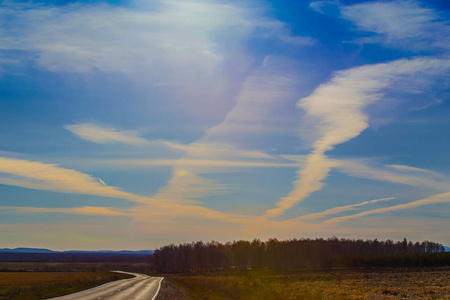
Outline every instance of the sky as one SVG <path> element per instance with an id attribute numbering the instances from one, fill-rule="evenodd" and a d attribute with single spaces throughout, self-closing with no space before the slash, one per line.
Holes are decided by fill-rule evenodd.
<path id="1" fill-rule="evenodd" d="M 428 240 L 450 245 L 450 20 L 450 5 L 446 0 L 349 1 L 177 0 L 55 1 L 0 1 L 0 248 L 37 247 L 58 250 L 122 250 L 155 249 L 167 244 L 197 241 L 221 241 L 335 237 L 357 239 Z"/>

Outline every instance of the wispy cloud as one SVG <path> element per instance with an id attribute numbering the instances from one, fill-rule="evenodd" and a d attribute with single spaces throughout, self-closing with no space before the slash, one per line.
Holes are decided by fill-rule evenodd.
<path id="1" fill-rule="evenodd" d="M 356 161 L 333 160 L 337 163 L 337 169 L 341 172 L 351 176 L 389 182 L 402 184 L 419 187 L 425 187 L 443 191 L 447 191 L 450 190 L 449 181 L 444 175 L 427 170 L 401 165 L 387 165 L 386 168 L 375 168 Z"/>
<path id="2" fill-rule="evenodd" d="M 257 2 L 250 5 L 237 1 L 157 0 L 147 7 L 143 0 L 117 6 L 103 2 L 78 3 L 56 6 L 43 3 L 6 1 L 0 4 L 0 23 L 5 25 L 0 32 L 0 68 L 30 74 L 34 72 L 53 78 L 81 78 L 88 83 L 93 78 L 102 84 L 80 89 L 80 95 L 87 91 L 103 92 L 104 84 L 125 80 L 122 88 L 130 98 L 118 100 L 122 95 L 111 95 L 111 107 L 97 115 L 97 120 L 114 119 L 117 125 L 105 126 L 94 123 L 78 123 L 65 126 L 68 135 L 98 144 L 128 145 L 124 152 L 109 148 L 104 153 L 114 153 L 114 159 L 84 154 L 80 166 L 60 152 L 51 157 L 61 165 L 43 163 L 40 155 L 49 155 L 35 150 L 29 160 L 8 158 L 25 156 L 6 153 L 0 159 L 0 184 L 65 193 L 71 193 L 124 199 L 132 203 L 133 207 L 111 207 L 110 202 L 103 207 L 86 206 L 63 208 L 0 206 L 1 214 L 67 214 L 105 217 L 112 224 L 100 225 L 90 218 L 101 237 L 115 235 L 114 229 L 123 226 L 118 220 L 127 220 L 125 236 L 139 228 L 141 236 L 157 236 L 170 242 L 191 239 L 218 237 L 240 238 L 271 237 L 287 238 L 310 235 L 349 234 L 348 226 L 339 223 L 347 220 L 435 203 L 447 203 L 449 187 L 446 176 L 427 170 L 396 164 L 380 166 L 363 161 L 334 159 L 327 156 L 336 146 L 358 137 L 371 123 L 372 107 L 393 94 L 396 102 L 406 94 L 434 93 L 436 81 L 447 89 L 450 66 L 449 59 L 416 58 L 356 67 L 334 73 L 330 81 L 321 85 L 308 97 L 303 96 L 322 78 L 329 78 L 328 69 L 352 63 L 346 50 L 335 57 L 336 61 L 315 71 L 314 62 L 329 44 L 324 40 L 318 43 L 312 38 L 293 35 L 285 23 L 275 20 Z M 407 1 L 375 1 L 353 5 L 341 5 L 339 1 L 314 1 L 309 7 L 323 14 L 342 12 L 341 16 L 355 24 L 357 41 L 410 50 L 419 53 L 448 51 L 449 28 L 439 12 L 411 0 Z M 277 218 L 313 193 L 322 189 L 331 170 L 355 177 L 400 184 L 445 193 L 411 203 L 385 207 L 394 198 L 382 198 L 349 205 L 335 203 L 324 211 L 289 219 Z M 153 165 L 172 174 L 153 196 L 142 196 L 102 181 L 125 168 L 154 172 Z M 171 128 L 197 128 L 195 138 L 177 133 L 177 141 L 146 138 L 151 135 L 121 124 L 119 104 L 128 105 L 126 112 L 144 108 L 154 112 L 155 119 L 126 120 L 126 123 L 159 128 L 154 122 Z M 248 203 L 237 204 L 246 207 L 271 208 L 261 215 L 259 209 L 244 215 L 242 207 L 228 205 L 225 195 L 235 203 L 251 192 Z M 93 116 L 84 118 L 82 105 L 63 120 L 92 120 Z M 377 61 L 411 52 L 383 51 L 380 56 L 370 57 Z M 9 236 L 30 236 L 25 225 L 17 232 L 8 232 Z M 284 178 L 297 169 L 292 191 Z M 93 236 L 85 224 L 80 224 L 91 242 Z M 28 76 L 25 80 L 31 87 L 40 83 Z M 123 183 L 143 189 L 129 177 Z M 313 45 L 319 51 L 295 51 Z M 155 136 L 166 139 L 165 132 L 155 130 Z M 69 168 L 68 164 L 79 170 L 91 170 L 91 175 Z M 280 53 L 296 56 L 292 58 L 280 57 Z M 101 176 L 96 166 L 105 167 Z M 317 36 L 330 37 L 319 30 Z M 18 227 L 0 225 L 0 229 Z M 300 141 L 299 130 L 305 139 Z M 410 104 L 409 98 L 401 104 Z"/>
<path id="3" fill-rule="evenodd" d="M 183 151 L 191 155 L 202 159 L 209 158 L 217 159 L 222 158 L 234 158 L 239 157 L 253 159 L 277 159 L 277 157 L 266 153 L 262 151 L 252 150 L 243 150 L 238 148 L 234 145 L 225 143 L 200 141 L 188 144 L 183 144 L 170 141 L 163 141 L 163 143 L 171 149 Z"/>
<path id="4" fill-rule="evenodd" d="M 228 113 L 223 121 L 217 125 L 207 130 L 204 136 L 197 141 L 187 145 L 183 145 L 175 143 L 166 143 L 170 148 L 184 151 L 184 156 L 177 161 L 150 160 L 146 163 L 169 164 L 175 164 L 172 175 L 166 186 L 160 188 L 158 192 L 151 198 L 158 199 L 174 198 L 173 192 L 182 204 L 182 197 L 187 200 L 194 198 L 189 195 L 193 195 L 199 198 L 214 195 L 218 192 L 233 192 L 232 186 L 227 186 L 217 182 L 213 182 L 204 176 L 206 174 L 226 172 L 229 168 L 282 167 L 296 167 L 298 163 L 286 162 L 286 159 L 268 154 L 261 151 L 251 149 L 247 150 L 250 145 L 246 142 L 251 138 L 259 138 L 267 136 L 274 118 L 273 111 L 288 103 L 295 104 L 294 82 L 298 78 L 293 74 L 287 73 L 275 58 L 268 58 L 260 69 L 248 78 L 236 99 L 236 104 Z M 191 181 L 198 182 L 195 185 L 185 183 Z M 200 188 L 201 193 L 195 192 Z"/>
<path id="5" fill-rule="evenodd" d="M 63 193 L 72 193 L 125 199 L 137 204 L 133 207 L 128 209 L 118 209 L 87 207 L 68 209 L 57 209 L 53 212 L 84 214 L 94 214 L 127 215 L 137 219 L 144 220 L 150 216 L 178 217 L 182 216 L 197 217 L 208 219 L 219 220 L 226 222 L 247 222 L 252 218 L 246 216 L 224 213 L 190 203 L 186 204 L 190 198 L 198 198 L 205 192 L 209 193 L 218 189 L 216 184 L 209 180 L 201 178 L 194 179 L 186 174 L 177 174 L 175 181 L 181 179 L 176 185 L 177 189 L 172 189 L 168 193 L 163 187 L 160 196 L 147 197 L 123 191 L 116 187 L 104 186 L 94 177 L 84 173 L 55 165 L 16 159 L 0 157 L 0 173 L 5 174 L 0 177 L 0 184 L 10 185 L 33 189 L 45 190 Z M 180 190 L 184 185 L 187 190 Z"/>
<path id="6" fill-rule="evenodd" d="M 330 7 L 335 7 L 338 3 L 338 1 L 334 0 L 323 0 L 321 1 L 312 1 L 310 4 L 310 8 L 315 11 L 322 14 L 326 14 L 326 9 Z"/>
<path id="7" fill-rule="evenodd" d="M 326 210 L 322 212 L 309 214 L 296 218 L 295 220 L 299 221 L 312 220 L 319 219 L 327 217 L 331 215 L 354 210 L 359 207 L 380 202 L 390 201 L 396 198 L 390 197 L 388 198 L 384 198 L 366 201 L 359 203 L 351 205 L 336 207 L 329 209 Z"/>
<path id="8" fill-rule="evenodd" d="M 285 62 L 281 59 L 276 57 L 268 56 L 259 70 L 247 79 L 239 94 L 236 98 L 236 104 L 227 114 L 223 122 L 207 130 L 203 140 L 210 142 L 245 142 L 245 140 L 239 140 L 240 136 L 243 139 L 272 133 L 283 123 L 285 116 L 275 114 L 274 112 L 293 104 L 296 98 L 296 93 L 301 83 L 297 74 L 283 70 Z M 293 125 L 288 123 L 285 126 Z"/>
<path id="9" fill-rule="evenodd" d="M 209 173 L 207 169 L 216 168 L 216 171 L 225 168 L 293 168 L 298 167 L 300 163 L 273 162 L 257 161 L 235 160 L 222 160 L 192 159 L 185 158 L 181 159 L 121 159 L 117 160 L 103 161 L 105 163 L 109 163 L 115 165 L 142 166 L 169 166 L 192 167 L 197 167 L 198 170 L 202 172 Z"/>
<path id="10" fill-rule="evenodd" d="M 130 216 L 130 214 L 115 208 L 85 206 L 81 207 L 61 208 L 53 208 L 31 207 L 16 207 L 0 206 L 0 210 L 6 210 L 10 213 L 54 213 L 71 214 L 82 215 L 105 216 Z"/>
<path id="11" fill-rule="evenodd" d="M 383 99 L 383 91 L 401 81 L 403 88 L 413 85 L 415 81 L 420 81 L 421 77 L 430 77 L 447 73 L 450 66 L 450 60 L 418 58 L 410 60 L 398 60 L 393 62 L 362 66 L 347 70 L 338 72 L 329 83 L 321 85 L 308 97 L 301 99 L 297 105 L 305 111 L 303 130 L 314 134 L 313 150 L 307 159 L 304 167 L 297 172 L 297 179 L 294 183 L 294 188 L 287 196 L 280 199 L 275 208 L 267 211 L 265 217 L 273 217 L 281 215 L 288 209 L 323 187 L 323 181 L 328 175 L 331 168 L 338 165 L 327 159 L 324 153 L 331 150 L 337 145 L 354 138 L 369 126 L 368 115 L 365 111 L 366 107 L 375 102 Z"/>
<path id="12" fill-rule="evenodd" d="M 117 188 L 103 185 L 95 177 L 73 170 L 60 167 L 54 164 L 47 164 L 39 162 L 35 162 L 24 160 L 0 157 L 0 173 L 4 173 L 0 178 L 0 184 L 20 186 L 20 187 L 53 191 L 67 193 L 85 194 L 129 199 L 132 195 Z"/>
<path id="13" fill-rule="evenodd" d="M 444 49 L 448 51 L 450 47 L 450 28 L 447 22 L 439 12 L 431 8 L 427 8 L 418 1 L 412 0 L 401 0 L 399 1 L 377 1 L 341 7 L 341 13 L 344 18 L 354 22 L 358 29 L 376 34 L 377 35 L 361 38 L 359 41 L 367 43 L 380 43 L 392 47 L 400 47 L 409 50 L 429 50 Z"/>
<path id="14" fill-rule="evenodd" d="M 106 187 L 107 186 L 105 182 L 100 178 L 98 178 L 99 182 L 104 186 Z"/>
<path id="15" fill-rule="evenodd" d="M 267 238 L 276 233 L 281 237 L 291 237 L 298 234 L 298 224 L 302 224 L 303 234 L 322 233 L 330 233 L 330 229 L 324 225 L 375 214 L 381 214 L 387 212 L 408 209 L 430 204 L 450 202 L 450 193 L 444 193 L 410 203 L 368 211 L 353 215 L 330 219 L 321 224 L 308 224 L 304 222 L 313 219 L 325 218 L 330 215 L 350 211 L 362 206 L 392 200 L 392 198 L 375 199 L 352 205 L 337 207 L 319 213 L 303 216 L 295 219 L 280 221 L 264 220 L 257 216 L 253 216 L 225 213 L 197 205 L 195 200 L 200 199 L 206 195 L 210 195 L 223 192 L 219 189 L 227 187 L 193 174 L 181 173 L 176 173 L 165 187 L 152 197 L 145 197 L 122 191 L 114 187 L 105 186 L 95 177 L 72 170 L 53 165 L 2 157 L 0 161 L 0 172 L 16 178 L 0 178 L 0 182 L 30 188 L 41 189 L 66 193 L 77 193 L 127 199 L 136 203 L 134 207 L 126 208 L 82 206 L 78 207 L 62 208 L 27 207 L 1 206 L 0 210 L 4 213 L 26 214 L 31 213 L 53 213 L 90 216 L 127 217 L 135 220 L 139 224 L 148 226 L 149 221 L 167 223 L 166 234 L 172 234 L 176 231 L 174 226 L 186 226 L 192 230 L 197 230 L 200 224 L 207 224 L 212 221 L 229 224 L 250 237 L 259 236 Z M 345 229 L 335 229 L 337 233 Z M 29 179 L 34 183 L 29 185 Z M 8 179 L 15 181 L 8 183 Z M 261 229 L 265 229 L 262 236 Z M 182 168 L 177 170 L 182 173 Z"/>
<path id="16" fill-rule="evenodd" d="M 426 205 L 442 203 L 450 203 L 450 193 L 442 193 L 423 199 L 407 203 L 394 206 L 377 209 L 367 211 L 352 215 L 340 217 L 335 218 L 324 221 L 326 223 L 333 223 L 345 221 L 351 219 L 358 218 L 370 215 L 376 214 L 380 214 L 394 211 L 410 209 Z"/>
<path id="17" fill-rule="evenodd" d="M 292 36 L 287 26 L 282 22 L 263 16 L 259 8 L 254 9 L 229 3 L 218 3 L 202 1 L 154 1 L 153 8 L 129 8 L 109 5 L 105 3 L 95 4 L 71 4 L 60 6 L 6 2 L 1 5 L 2 11 L 0 17 L 9 23 L 0 34 L 1 40 L 0 45 L 2 49 L 22 50 L 34 53 L 30 58 L 34 59 L 39 66 L 47 70 L 84 73 L 99 70 L 106 72 L 122 72 L 137 78 L 146 75 L 147 83 L 156 84 L 187 84 L 199 80 L 211 81 L 209 78 L 223 62 L 227 54 L 225 47 L 240 45 L 239 40 L 244 36 L 285 40 L 290 43 L 311 44 L 311 39 Z"/>
<path id="18" fill-rule="evenodd" d="M 228 167 L 291 167 L 295 165 L 253 148 L 248 142 L 250 137 L 265 138 L 269 132 L 275 134 L 287 128 L 293 128 L 280 113 L 274 115 L 274 111 L 295 102 L 296 76 L 285 71 L 276 56 L 267 58 L 263 67 L 248 78 L 240 92 L 241 82 L 235 82 L 234 76 L 227 77 L 223 69 L 225 63 L 234 63 L 229 69 L 255 63 L 245 41 L 249 39 L 268 40 L 298 48 L 313 45 L 315 40 L 307 37 L 294 36 L 284 23 L 265 16 L 261 7 L 246 7 L 231 3 L 220 3 L 197 1 L 161 1 L 150 9 L 132 9 L 104 4 L 77 4 L 62 6 L 5 3 L 0 17 L 8 19 L 10 26 L 0 33 L 0 48 L 10 50 L 18 50 L 38 68 L 55 72 L 74 72 L 86 74 L 96 72 L 125 74 L 137 82 L 153 86 L 175 86 L 183 91 L 178 96 L 183 106 L 198 113 L 206 106 L 196 104 L 220 98 L 221 92 L 234 98 L 225 100 L 237 103 L 227 115 L 226 120 L 213 127 L 200 139 L 187 147 L 176 143 L 165 143 L 170 148 L 184 151 L 184 156 L 176 163 L 172 160 L 147 160 L 146 164 L 173 166 L 173 175 L 165 187 L 161 187 L 158 194 L 148 198 L 143 197 L 132 200 L 141 203 L 152 201 L 178 211 L 176 205 L 223 191 L 230 187 L 205 177 L 202 172 L 208 173 L 221 172 Z M 82 139 L 97 143 L 122 143 L 139 146 L 148 143 L 138 132 L 107 128 L 88 123 L 65 126 L 69 130 Z M 28 179 L 4 178 L 3 182 L 22 186 L 55 189 L 52 181 L 33 183 Z M 202 208 L 193 206 L 184 210 L 226 219 L 228 214 L 221 214 Z M 102 188 L 110 190 L 93 177 L 88 180 Z M 199 86 L 205 90 L 205 94 L 197 98 Z M 226 107 L 222 102 L 214 100 L 214 106 Z M 124 164 L 140 163 L 123 160 Z M 71 192 L 69 188 L 64 187 L 59 190 Z M 131 198 L 136 196 L 121 194 L 121 196 Z M 202 157 L 206 152 L 208 160 Z M 211 114 L 205 110 L 204 115 Z"/>
<path id="19" fill-rule="evenodd" d="M 0 21 L 5 23 L 0 34 L 0 48 L 9 53 L 16 53 L 23 70 L 29 67 L 61 74 L 78 73 L 85 77 L 105 78 L 114 80 L 118 76 L 130 86 L 138 91 L 137 96 L 147 95 L 156 89 L 164 91 L 161 100 L 146 96 L 130 99 L 131 103 L 139 102 L 156 103 L 160 107 L 172 106 L 175 100 L 185 114 L 193 115 L 212 124 L 218 124 L 232 104 L 230 96 L 238 92 L 242 80 L 259 62 L 260 58 L 249 51 L 248 40 L 257 40 L 296 48 L 312 45 L 314 39 L 292 35 L 288 25 L 269 16 L 264 5 L 247 5 L 243 3 L 215 1 L 174 1 L 154 0 L 150 8 L 143 2 L 135 3 L 133 8 L 99 3 L 77 3 L 58 6 L 32 3 L 15 3 L 10 1 L 0 4 Z M 163 97 L 170 97 L 171 101 L 165 102 Z"/>
<path id="20" fill-rule="evenodd" d="M 89 123 L 83 123 L 81 124 L 67 125 L 63 127 L 81 138 L 95 143 L 105 144 L 110 143 L 123 143 L 138 146 L 148 144 L 147 140 L 139 136 L 138 132 L 130 130 L 118 130 L 111 127 L 102 127 L 95 124 Z"/>
<path id="21" fill-rule="evenodd" d="M 182 203 L 198 203 L 198 200 L 207 196 L 211 196 L 221 194 L 227 191 L 230 187 L 226 185 L 218 183 L 217 181 L 203 177 L 194 172 L 190 172 L 190 168 L 177 167 L 172 174 L 172 176 L 165 186 L 161 187 L 158 191 L 158 193 L 152 196 L 152 199 L 165 203 L 169 198 L 171 202 Z"/>
<path id="22" fill-rule="evenodd" d="M 14 32 L 9 30 L 3 31 L 2 48 L 38 52 L 37 63 L 43 68 L 55 71 L 90 72 L 98 68 L 103 71 L 118 71 L 128 73 L 144 71 L 143 67 L 152 65 L 160 69 L 161 64 L 174 68 L 181 68 L 186 72 L 188 67 L 201 68 L 200 74 L 204 74 L 204 67 L 208 68 L 208 64 L 197 64 L 201 59 L 214 64 L 220 62 L 222 58 L 214 49 L 214 44 L 196 30 L 201 27 L 208 33 L 227 25 L 227 16 L 234 14 L 238 22 L 245 26 L 242 21 L 243 12 L 229 5 L 222 5 L 220 12 L 214 5 L 201 7 L 194 1 L 184 2 L 175 1 L 171 3 L 162 2 L 157 10 L 140 11 L 100 4 L 88 5 L 79 4 L 56 7 L 43 5 L 17 4 L 3 5 L 3 17 L 10 18 L 10 23 L 14 24 Z M 182 68 L 182 60 L 189 62 Z M 72 30 L 76 26 L 76 31 Z"/>
<path id="23" fill-rule="evenodd" d="M 386 167 L 392 168 L 401 172 L 409 172 L 427 174 L 436 177 L 443 177 L 443 174 L 429 170 L 424 169 L 410 166 L 404 165 L 386 165 Z"/>

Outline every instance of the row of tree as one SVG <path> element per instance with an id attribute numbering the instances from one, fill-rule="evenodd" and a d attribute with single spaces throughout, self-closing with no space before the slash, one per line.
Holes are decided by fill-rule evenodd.
<path id="1" fill-rule="evenodd" d="M 322 268 L 348 266 L 349 258 L 378 255 L 445 252 L 443 245 L 433 242 L 425 241 L 421 243 L 404 240 L 395 242 L 389 239 L 385 241 L 340 239 L 334 237 L 327 239 L 297 239 L 280 241 L 276 239 L 270 239 L 265 242 L 256 239 L 252 241 L 241 241 L 228 242 L 224 244 L 214 241 L 207 243 L 201 241 L 177 245 L 173 244 L 159 248 L 150 256 L 149 261 L 153 270 L 157 272 L 183 272 L 181 273 L 230 270 L 243 270 L 265 268 L 277 269 Z"/>

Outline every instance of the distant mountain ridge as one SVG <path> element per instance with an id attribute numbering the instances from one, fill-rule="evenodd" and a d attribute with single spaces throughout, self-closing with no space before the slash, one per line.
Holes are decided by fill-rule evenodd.
<path id="1" fill-rule="evenodd" d="M 80 254 L 109 254 L 122 255 L 120 254 L 129 255 L 145 255 L 152 254 L 155 250 L 135 250 L 137 251 L 125 250 L 116 251 L 110 250 L 99 250 L 95 251 L 79 250 L 58 251 L 54 251 L 49 249 L 41 248 L 24 248 L 16 248 L 12 249 L 8 248 L 0 248 L 0 252 L 25 253 L 57 253 Z"/>

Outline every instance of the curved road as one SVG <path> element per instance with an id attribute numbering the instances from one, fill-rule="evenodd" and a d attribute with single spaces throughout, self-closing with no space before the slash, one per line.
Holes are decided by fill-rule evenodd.
<path id="1" fill-rule="evenodd" d="M 152 277 L 142 274 L 118 271 L 114 271 L 116 272 L 128 274 L 135 276 L 134 278 L 120 280 L 111 282 L 86 290 L 64 296 L 50 299 L 53 300 L 98 300 L 102 299 L 113 300 L 151 300 L 155 299 L 160 287 L 163 277 Z"/>

